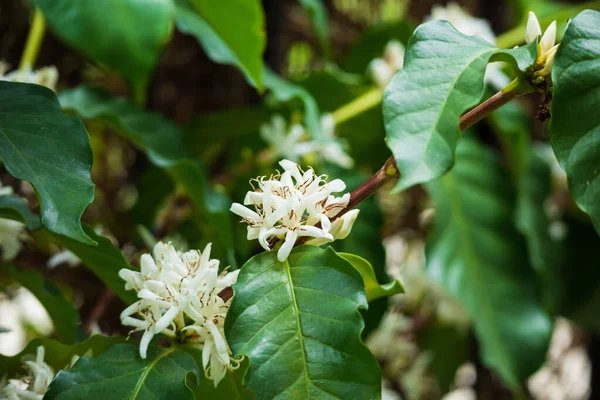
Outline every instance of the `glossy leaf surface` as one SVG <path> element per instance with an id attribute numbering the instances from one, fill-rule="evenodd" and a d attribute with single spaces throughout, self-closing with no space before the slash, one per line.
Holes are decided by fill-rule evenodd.
<path id="1" fill-rule="evenodd" d="M 600 84 L 600 12 L 588 10 L 581 13 L 571 21 L 558 50 L 552 71 L 552 78 L 554 85 L 554 96 L 551 107 L 550 136 L 552 145 L 559 162 L 567 175 L 570 190 L 579 207 L 590 216 L 596 228 L 600 233 L 600 157 L 598 157 L 600 146 L 600 99 L 598 95 Z"/>
<path id="2" fill-rule="evenodd" d="M 533 64 L 537 51 L 535 42 L 520 48 L 509 50 L 498 49 L 484 40 L 462 34 L 446 21 L 430 21 L 418 27 L 408 44 L 403 68 L 394 77 L 384 92 L 383 109 L 388 145 L 394 154 L 401 176 L 396 187 L 397 191 L 434 179 L 446 173 L 454 164 L 456 146 L 459 139 L 459 118 L 468 110 L 480 103 L 484 94 L 484 75 L 488 61 L 502 60 L 510 63 L 518 70 L 523 70 Z"/>
<path id="3" fill-rule="evenodd" d="M 0 157 L 9 173 L 19 179 L 29 181 L 35 189 L 41 203 L 41 223 L 54 233 L 68 236 L 78 241 L 89 244 L 93 243 L 82 229 L 80 219 L 83 212 L 94 197 L 94 186 L 90 176 L 92 157 L 88 135 L 80 119 L 63 114 L 55 94 L 49 89 L 37 85 L 7 82 L 0 82 Z"/>
<path id="4" fill-rule="evenodd" d="M 275 251 L 262 253 L 249 260 L 242 268 L 234 289 L 235 295 L 226 320 L 226 336 L 234 355 L 247 355 L 250 360 L 250 367 L 245 377 L 244 383 L 258 399 L 379 398 L 381 387 L 381 373 L 375 360 L 360 338 L 364 323 L 357 309 L 368 307 L 361 276 L 353 267 L 330 248 L 322 249 L 312 246 L 302 246 L 293 250 L 286 262 L 278 262 Z"/>
<path id="5" fill-rule="evenodd" d="M 551 320 L 542 307 L 536 295 L 536 284 L 535 275 L 527 260 L 523 240 L 514 227 L 512 218 L 514 204 L 509 183 L 506 179 L 506 172 L 493 152 L 471 139 L 462 141 L 458 148 L 457 163 L 454 169 L 445 176 L 429 184 L 428 188 L 436 206 L 436 219 L 426 247 L 427 272 L 432 279 L 461 301 L 471 316 L 481 348 L 481 355 L 484 363 L 493 369 L 513 388 L 519 388 L 522 381 L 539 368 L 544 361 L 552 328 Z"/>
<path id="6" fill-rule="evenodd" d="M 47 393 L 44 398 L 49 400 L 56 399 L 65 400 L 69 399 L 100 398 L 142 400 L 167 399 L 194 399 L 193 391 L 185 384 L 186 377 L 190 372 L 198 376 L 198 371 L 193 358 L 188 354 L 173 347 L 168 349 L 153 347 L 148 347 L 148 354 L 146 359 L 140 359 L 138 345 L 133 343 L 121 343 L 113 346 L 98 356 L 92 357 L 81 357 L 72 368 L 60 371 L 51 384 Z"/>

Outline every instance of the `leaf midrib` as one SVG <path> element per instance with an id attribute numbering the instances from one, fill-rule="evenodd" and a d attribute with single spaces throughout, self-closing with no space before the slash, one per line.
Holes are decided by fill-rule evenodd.
<path id="1" fill-rule="evenodd" d="M 291 274 L 291 267 L 288 259 L 286 259 L 284 263 L 286 273 L 290 287 L 291 299 L 292 303 L 292 307 L 296 321 L 297 327 L 297 333 L 299 340 L 300 349 L 302 356 L 302 362 L 304 378 L 306 386 L 306 395 L 309 396 L 310 392 L 309 383 L 310 379 L 309 379 L 306 356 L 304 340 L 300 319 L 300 312 L 296 297 L 294 285 Z"/>
<path id="2" fill-rule="evenodd" d="M 485 264 L 479 258 L 477 253 L 471 245 L 472 240 L 467 239 L 470 237 L 469 230 L 464 222 L 467 220 L 464 214 L 462 205 L 451 175 L 446 178 L 441 179 L 442 184 L 446 187 L 451 210 L 455 217 L 454 219 L 459 231 L 458 237 L 465 252 L 467 260 L 472 258 L 473 262 L 466 262 L 468 267 L 467 269 L 476 282 L 484 282 L 478 268 L 473 268 L 472 265 L 481 265 Z M 485 301 L 488 297 L 486 293 L 482 292 L 483 285 L 477 284 L 470 286 L 478 293 L 476 297 L 485 300 L 479 302 L 483 314 L 488 321 L 494 321 L 493 316 L 494 312 L 489 302 Z M 500 363 L 506 368 L 510 369 L 510 363 L 503 350 L 497 353 L 500 359 Z M 493 341 L 497 343 L 502 347 L 503 342 L 499 336 L 496 329 L 490 329 L 489 331 Z"/>
<path id="3" fill-rule="evenodd" d="M 175 351 L 174 346 L 160 355 L 154 360 L 149 364 L 140 377 L 132 394 L 131 398 L 132 400 L 136 399 L 149 373 L 159 361 Z"/>

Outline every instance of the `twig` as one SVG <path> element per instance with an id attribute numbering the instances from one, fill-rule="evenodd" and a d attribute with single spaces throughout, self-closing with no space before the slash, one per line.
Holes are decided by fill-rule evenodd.
<path id="1" fill-rule="evenodd" d="M 92 310 L 88 317 L 83 324 L 83 328 L 86 333 L 91 334 L 92 329 L 93 325 L 99 321 L 105 313 L 108 306 L 112 300 L 115 296 L 113 292 L 109 289 L 105 288 L 103 292 Z"/>

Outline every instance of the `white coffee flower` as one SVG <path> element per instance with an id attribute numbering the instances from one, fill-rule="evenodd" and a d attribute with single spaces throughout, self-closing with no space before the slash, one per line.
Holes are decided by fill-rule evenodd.
<path id="1" fill-rule="evenodd" d="M 25 224 L 10 219 L 0 218 L 0 247 L 2 250 L 2 261 L 8 261 L 14 259 L 21 249 L 22 247 L 22 239 L 24 238 Z M 0 196 L 13 194 L 13 188 L 9 186 L 4 186 L 0 181 Z"/>
<path id="2" fill-rule="evenodd" d="M 272 158 L 284 158 L 295 162 L 299 162 L 301 158 L 309 158 L 313 156 L 319 160 L 328 162 L 339 166 L 343 168 L 351 168 L 354 164 L 354 160 L 344 151 L 344 143 L 335 136 L 335 121 L 330 114 L 322 114 L 321 121 L 322 136 L 317 140 L 311 140 L 308 136 L 304 127 L 299 124 L 294 124 L 288 130 L 286 120 L 280 115 L 274 115 L 269 124 L 263 124 L 260 129 L 261 136 L 269 146 Z"/>
<path id="3" fill-rule="evenodd" d="M 8 64 L 0 62 L 0 81 L 6 81 L 36 84 L 47 87 L 55 92 L 58 79 L 58 71 L 55 66 L 46 67 L 33 71 L 30 67 L 23 70 L 15 70 L 9 73 L 5 73 L 8 69 Z"/>
<path id="4" fill-rule="evenodd" d="M 542 77 L 550 74 L 556 53 L 559 45 L 555 44 L 557 29 L 556 21 L 553 21 L 542 35 L 541 27 L 535 13 L 529 11 L 529 14 L 525 37 L 527 43 L 531 43 L 540 36 L 542 36 L 539 43 L 535 69 L 536 71 L 534 75 L 540 76 Z"/>
<path id="5" fill-rule="evenodd" d="M 262 124 L 260 128 L 260 136 L 269 146 L 274 158 L 284 157 L 295 161 L 299 161 L 300 157 L 312 150 L 306 143 L 300 144 L 306 141 L 307 137 L 303 126 L 299 124 L 294 124 L 288 130 L 286 119 L 282 116 L 276 113 L 269 123 Z"/>
<path id="6" fill-rule="evenodd" d="M 469 36 L 475 36 L 485 40 L 492 44 L 496 44 L 496 37 L 489 22 L 484 19 L 474 17 L 468 13 L 457 3 L 451 2 L 445 6 L 441 5 L 434 5 L 430 15 L 425 18 L 426 21 L 433 20 L 445 20 L 449 22 L 460 32 Z M 500 90 L 509 84 L 510 80 L 502 71 L 503 62 L 496 62 L 488 64 L 485 72 L 484 81 L 496 89 Z"/>
<path id="7" fill-rule="evenodd" d="M 5 376 L 0 382 L 0 399 L 15 400 L 41 400 L 47 391 L 49 386 L 55 375 L 53 370 L 49 365 L 44 362 L 45 350 L 43 346 L 39 346 L 36 351 L 36 356 L 28 355 L 22 357 L 24 368 L 28 371 L 28 375 L 21 379 L 8 381 Z"/>
<path id="8" fill-rule="evenodd" d="M 322 138 L 318 141 L 313 142 L 313 150 L 321 160 L 334 164 L 346 169 L 351 169 L 354 165 L 354 160 L 346 152 L 344 148 L 344 143 L 335 137 L 335 120 L 331 114 L 323 114 L 321 117 Z"/>
<path id="9" fill-rule="evenodd" d="M 207 245 L 203 251 L 191 250 L 184 253 L 178 252 L 172 245 L 159 242 L 154 248 L 154 257 L 145 253 L 141 258 L 141 272 L 123 269 L 118 273 L 126 282 L 125 288 L 136 290 L 140 300 L 126 308 L 121 314 L 121 324 L 144 331 L 140 345 L 140 356 L 146 359 L 148 346 L 153 336 L 160 333 L 196 344 L 203 350 L 203 362 L 206 376 L 214 381 L 215 387 L 228 371 L 239 367 L 239 360 L 233 359 L 224 335 L 224 319 L 232 299 L 225 301 L 218 295 L 223 289 L 234 284 L 237 279 L 238 271 L 218 273 L 219 261 L 210 258 L 211 244 Z M 193 322 L 192 324 L 186 323 L 186 317 Z"/>
<path id="10" fill-rule="evenodd" d="M 369 74 L 375 83 L 383 90 L 388 84 L 397 71 L 403 68 L 405 49 L 401 42 L 395 40 L 391 40 L 386 45 L 383 58 L 374 58 L 368 66 Z"/>
<path id="11" fill-rule="evenodd" d="M 269 179 L 262 177 L 255 179 L 257 187 L 248 192 L 244 200 L 244 205 L 237 203 L 232 204 L 230 210 L 243 218 L 243 222 L 248 223 L 247 240 L 258 239 L 262 247 L 266 250 L 271 250 L 271 238 L 285 239 L 277 254 L 278 261 L 286 260 L 299 237 L 311 237 L 329 242 L 335 239 L 331 232 L 332 228 L 331 220 L 341 212 L 348 204 L 350 197 L 349 192 L 338 198 L 332 194 L 344 191 L 346 187 L 345 183 L 338 178 L 329 183 L 325 175 L 317 176 L 311 167 L 305 172 L 294 162 L 287 160 L 283 160 L 279 163 L 284 170 L 283 174 L 274 176 Z M 243 205 L 253 206 L 255 211 Z M 346 226 L 345 231 L 352 228 Z"/>

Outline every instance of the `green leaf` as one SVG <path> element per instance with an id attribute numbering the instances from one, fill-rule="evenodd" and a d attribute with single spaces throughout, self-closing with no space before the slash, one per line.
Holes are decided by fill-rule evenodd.
<path id="1" fill-rule="evenodd" d="M 194 399 L 193 391 L 185 384 L 186 376 L 191 372 L 199 379 L 199 374 L 195 361 L 189 354 L 174 347 L 167 349 L 150 346 L 148 350 L 147 359 L 140 359 L 138 345 L 131 343 L 121 343 L 113 346 L 98 356 L 92 358 L 88 357 L 81 357 L 72 368 L 60 371 L 51 384 L 47 393 L 44 398 L 49 400 L 58 399 L 62 400 L 91 398 L 96 399 L 102 398 L 115 399 L 147 400 L 164 399 Z"/>
<path id="2" fill-rule="evenodd" d="M 72 345 L 66 345 L 52 339 L 44 338 L 37 338 L 30 341 L 22 352 L 16 355 L 9 357 L 0 354 L 0 376 L 6 375 L 11 378 L 25 373 L 21 359 L 25 355 L 35 355 L 39 345 L 45 347 L 45 354 L 44 361 L 57 372 L 59 370 L 64 368 L 71 363 L 73 356 L 80 356 L 89 351 L 95 356 L 99 355 L 112 345 L 122 342 L 127 338 L 118 336 L 108 337 L 100 335 L 94 335 L 82 342 Z"/>
<path id="3" fill-rule="evenodd" d="M 329 18 L 327 8 L 322 0 L 299 0 L 299 2 L 306 10 L 309 14 L 315 32 L 319 41 L 321 47 L 327 59 L 330 55 L 329 34 Z"/>
<path id="4" fill-rule="evenodd" d="M 544 304 L 548 305 L 553 302 L 552 298 L 556 296 L 556 288 L 548 286 L 552 281 L 562 259 L 563 245 L 550 237 L 550 222 L 545 209 L 546 200 L 551 193 L 551 179 L 549 166 L 535 153 L 531 142 L 529 129 L 530 117 L 523 108 L 516 101 L 506 105 L 491 114 L 489 121 L 494 129 L 499 133 L 503 148 L 507 156 L 517 194 L 517 203 L 514 217 L 516 228 L 524 235 L 527 242 L 529 261 L 544 282 Z"/>
<path id="5" fill-rule="evenodd" d="M 0 198 L 0 217 L 18 221 L 25 223 L 25 224 L 29 230 L 37 230 L 41 228 L 41 224 L 39 216 L 33 213 L 28 206 L 26 200 L 20 197 L 12 195 L 2 195 Z"/>
<path id="6" fill-rule="evenodd" d="M 224 400 L 252 400 L 253 398 L 250 392 L 243 386 L 242 381 L 245 374 L 249 366 L 248 358 L 244 358 L 239 368 L 234 371 L 227 371 L 225 377 L 221 380 L 216 388 L 214 386 L 214 381 L 202 376 L 198 385 L 194 391 L 197 399 Z M 194 357 L 199 370 L 203 370 L 202 361 L 202 349 L 182 347 L 180 348 Z"/>
<path id="7" fill-rule="evenodd" d="M 92 154 L 87 133 L 80 119 L 63 114 L 54 93 L 49 89 L 36 85 L 7 82 L 0 82 L 0 156 L 9 173 L 19 179 L 29 181 L 35 189 L 41 203 L 41 222 L 52 232 L 68 236 L 83 243 L 93 243 L 82 230 L 80 218 L 87 205 L 91 203 L 94 197 L 94 186 L 90 177 Z"/>
<path id="8" fill-rule="evenodd" d="M 286 102 L 296 98 L 300 99 L 304 105 L 304 122 L 309 134 L 313 138 L 317 139 L 321 136 L 320 113 L 319 108 L 315 100 L 310 93 L 300 86 L 291 82 L 285 80 L 269 69 L 265 67 L 263 73 L 264 84 L 267 89 L 271 91 L 271 95 L 281 102 Z"/>
<path id="9" fill-rule="evenodd" d="M 61 341 L 69 344 L 75 341 L 77 331 L 79 327 L 80 321 L 79 313 L 72 303 L 64 297 L 58 289 L 41 275 L 39 271 L 33 270 L 21 270 L 9 265 L 8 271 L 11 277 L 27 289 L 40 301 L 52 320 L 54 328 L 57 336 Z"/>
<path id="10" fill-rule="evenodd" d="M 243 73 L 249 83 L 255 87 L 262 89 L 262 56 L 266 43 L 264 32 L 264 16 L 259 1 L 254 0 L 248 1 L 219 2 L 215 3 L 205 0 L 175 0 L 175 22 L 179 30 L 185 33 L 193 35 L 201 45 L 209 58 L 216 63 L 234 65 Z M 238 9 L 225 10 L 230 7 Z"/>
<path id="11" fill-rule="evenodd" d="M 125 283 L 118 275 L 119 270 L 124 268 L 133 269 L 124 256 L 120 249 L 114 246 L 110 240 L 98 234 L 89 225 L 84 225 L 85 232 L 98 243 L 96 246 L 85 245 L 81 243 L 64 236 L 56 236 L 61 244 L 80 258 L 82 263 L 102 280 L 106 286 L 110 288 L 125 304 L 131 304 L 137 300 L 136 292 L 125 290 Z"/>
<path id="12" fill-rule="evenodd" d="M 63 108 L 73 111 L 86 119 L 100 120 L 111 126 L 115 131 L 145 151 L 153 164 L 166 170 L 172 178 L 185 188 L 191 199 L 200 210 L 207 213 L 220 238 L 219 243 L 228 252 L 229 264 L 236 265 L 232 250 L 231 216 L 229 210 L 231 203 L 223 192 L 215 191 L 210 188 L 204 169 L 197 161 L 188 158 L 183 142 L 181 130 L 173 123 L 157 113 L 144 110 L 127 100 L 112 98 L 107 92 L 83 86 L 72 90 L 62 92 L 59 96 Z"/>
<path id="13" fill-rule="evenodd" d="M 475 330 L 480 343 L 483 362 L 497 372 L 509 386 L 518 390 L 523 380 L 539 368 L 544 361 L 553 324 L 536 297 L 536 280 L 524 250 L 525 246 L 521 237 L 513 226 L 513 201 L 510 184 L 506 179 L 506 172 L 493 152 L 472 140 L 462 140 L 458 148 L 457 163 L 454 170 L 427 186 L 436 206 L 436 221 L 426 246 L 427 272 L 433 280 L 459 299 L 472 317 Z"/>
<path id="14" fill-rule="evenodd" d="M 265 24 L 265 19 L 260 0 L 231 0 L 227 1 L 197 0 L 177 0 L 176 22 L 179 29 L 186 33 L 191 33 L 197 38 L 209 57 L 215 62 L 235 65 L 243 72 L 249 82 L 261 91 L 263 86 L 263 62 L 262 55 L 266 45 Z M 190 4 L 195 10 L 191 9 Z"/>
<path id="15" fill-rule="evenodd" d="M 551 119 L 549 127 L 551 143 L 558 160 L 567 175 L 569 188 L 578 206 L 590 216 L 598 232 L 600 232 L 600 181 L 599 177 L 600 159 L 597 151 L 600 146 L 600 115 L 597 111 L 600 106 L 598 91 L 600 87 L 600 76 L 598 72 L 600 65 L 600 12 L 587 10 L 581 13 L 571 21 L 558 50 L 552 70 L 552 79 L 554 86 L 554 95 L 551 107 Z"/>
<path id="16" fill-rule="evenodd" d="M 137 98 L 143 98 L 151 74 L 172 31 L 172 23 L 174 8 L 172 1 L 107 0 L 99 1 L 52 0 L 28 0 L 32 7 L 40 7 L 49 25 L 59 38 L 78 51 L 95 61 L 117 71 L 132 84 Z"/>
<path id="17" fill-rule="evenodd" d="M 403 285 L 397 280 L 384 284 L 379 284 L 375 275 L 373 267 L 368 261 L 363 258 L 353 254 L 345 253 L 338 253 L 338 255 L 342 257 L 352 264 L 352 265 L 362 276 L 368 301 L 370 302 L 379 298 L 391 296 L 400 293 L 405 293 Z"/>
<path id="18" fill-rule="evenodd" d="M 560 270 L 554 274 L 550 289 L 554 291 L 557 298 L 557 307 L 556 313 L 570 319 L 583 328 L 600 332 L 600 285 L 600 271 L 598 267 L 597 250 L 600 245 L 600 240 L 594 228 L 589 222 L 571 217 L 567 217 L 562 220 L 567 234 L 563 244 L 565 253 Z"/>
<path id="19" fill-rule="evenodd" d="M 250 259 L 242 268 L 234 288 L 234 296 L 225 324 L 226 337 L 235 356 L 246 355 L 250 360 L 250 366 L 244 380 L 245 385 L 253 392 L 257 399 L 298 399 L 337 398 L 375 399 L 381 396 L 381 373 L 376 361 L 359 338 L 364 324 L 357 309 L 368 307 L 361 276 L 347 261 L 337 255 L 331 248 L 323 249 L 313 246 L 302 246 L 294 249 L 286 262 L 278 262 L 275 251 L 262 253 Z"/>
<path id="20" fill-rule="evenodd" d="M 405 66 L 395 75 L 384 94 L 383 109 L 388 144 L 394 155 L 401 174 L 396 191 L 437 178 L 450 170 L 454 163 L 456 145 L 460 136 L 459 121 L 461 115 L 481 101 L 484 94 L 484 74 L 488 62 L 501 60 L 511 63 L 516 70 L 524 70 L 534 63 L 537 52 L 537 44 L 533 42 L 525 47 L 508 50 L 498 49 L 484 40 L 462 34 L 446 21 L 431 21 L 420 26 L 415 32 L 408 45 L 405 57 Z"/>

